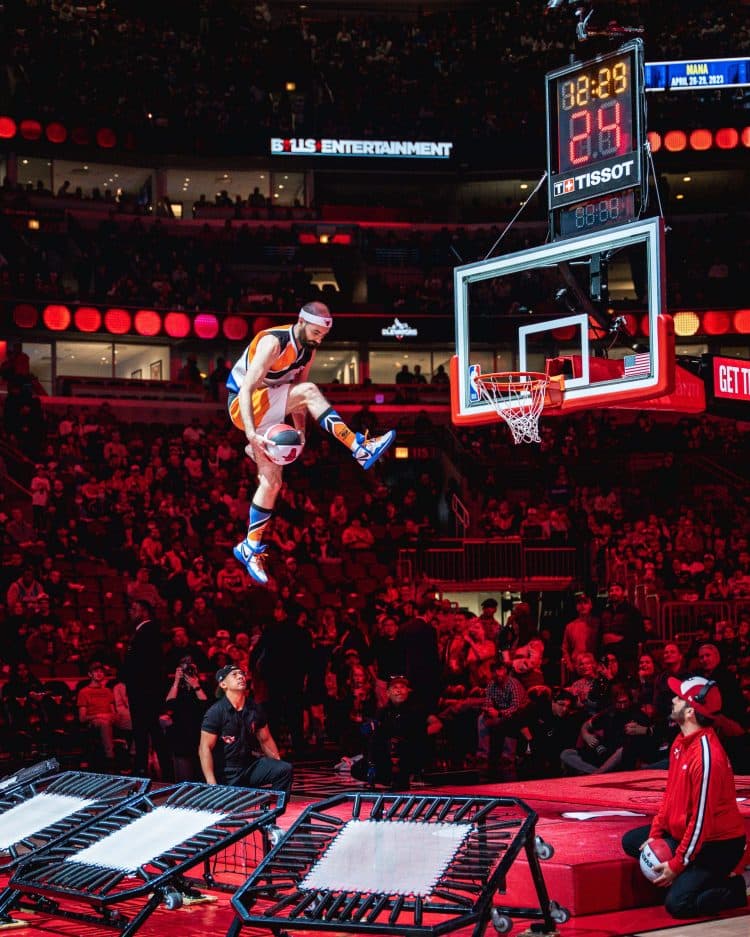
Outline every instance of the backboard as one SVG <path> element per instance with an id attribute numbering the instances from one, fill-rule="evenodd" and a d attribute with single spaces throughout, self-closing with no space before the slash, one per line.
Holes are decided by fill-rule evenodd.
<path id="1" fill-rule="evenodd" d="M 669 394 L 673 388 L 675 356 L 672 320 L 666 313 L 663 224 L 660 218 L 651 218 L 454 268 L 456 352 L 451 364 L 452 421 L 458 425 L 480 425 L 498 420 L 496 410 L 477 391 L 476 380 L 479 373 L 510 371 L 532 371 L 564 376 L 562 399 L 548 400 L 544 413 L 569 412 L 585 408 L 610 407 Z"/>

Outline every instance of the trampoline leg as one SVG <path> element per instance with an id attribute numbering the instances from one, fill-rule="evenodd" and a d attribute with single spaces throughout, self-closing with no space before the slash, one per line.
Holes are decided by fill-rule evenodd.
<path id="1" fill-rule="evenodd" d="M 528 863 L 535 889 L 539 900 L 541 915 L 544 925 L 544 934 L 557 934 L 557 926 L 551 915 L 550 900 L 543 874 L 541 870 L 539 857 L 536 850 L 535 830 L 532 830 L 524 845 Z"/>
<path id="2" fill-rule="evenodd" d="M 226 937 L 238 937 L 239 934 L 242 927 L 242 920 L 237 916 L 235 916 L 227 932 Z"/>
<path id="3" fill-rule="evenodd" d="M 6 928 L 19 925 L 11 916 L 9 913 L 18 903 L 21 897 L 21 893 L 12 888 L 6 888 L 0 895 L 0 928 Z"/>
<path id="4" fill-rule="evenodd" d="M 127 924 L 120 932 L 121 937 L 131 937 L 151 914 L 158 908 L 162 901 L 163 897 L 161 893 L 153 893 L 146 904 Z"/>

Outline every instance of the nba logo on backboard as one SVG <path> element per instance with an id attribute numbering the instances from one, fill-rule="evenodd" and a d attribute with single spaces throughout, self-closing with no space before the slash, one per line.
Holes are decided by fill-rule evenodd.
<path id="1" fill-rule="evenodd" d="M 469 367 L 469 402 L 472 403 L 478 402 L 481 398 L 477 384 L 477 380 L 480 374 L 480 365 L 476 364 Z"/>

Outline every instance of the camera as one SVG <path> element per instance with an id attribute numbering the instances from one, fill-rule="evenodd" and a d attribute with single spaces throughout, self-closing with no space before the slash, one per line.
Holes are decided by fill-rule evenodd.
<path id="1" fill-rule="evenodd" d="M 179 665 L 178 665 L 182 672 L 184 678 L 194 678 L 198 676 L 198 670 L 191 656 L 188 656 L 180 660 Z"/>

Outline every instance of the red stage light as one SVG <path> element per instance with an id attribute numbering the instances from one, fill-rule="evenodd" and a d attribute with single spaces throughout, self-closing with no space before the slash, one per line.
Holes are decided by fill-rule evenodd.
<path id="1" fill-rule="evenodd" d="M 672 130 L 665 135 L 663 140 L 665 149 L 671 152 L 679 152 L 685 149 L 687 145 L 687 138 L 684 132 L 677 130 Z"/>
<path id="2" fill-rule="evenodd" d="M 208 339 L 212 339 L 216 337 L 219 331 L 219 325 L 217 317 L 212 314 L 199 314 L 194 318 L 193 325 L 195 333 L 199 338 Z"/>
<path id="3" fill-rule="evenodd" d="M 728 333 L 731 329 L 731 314 L 727 311 L 719 310 L 715 311 L 711 310 L 704 313 L 702 319 L 702 331 L 708 335 L 720 335 Z"/>
<path id="4" fill-rule="evenodd" d="M 109 128 L 100 128 L 96 134 L 96 141 L 99 147 L 108 149 L 116 147 L 117 139 L 114 131 Z"/>
<path id="5" fill-rule="evenodd" d="M 140 310 L 135 314 L 134 323 L 135 331 L 139 334 L 145 336 L 156 336 L 161 330 L 162 323 L 160 315 L 156 311 L 150 310 Z"/>
<path id="6" fill-rule="evenodd" d="M 698 129 L 691 132 L 689 140 L 691 148 L 698 151 L 704 151 L 712 148 L 713 142 L 713 135 L 711 131 L 704 129 Z"/>
<path id="7" fill-rule="evenodd" d="M 67 138 L 67 128 L 62 124 L 58 122 L 53 122 L 48 124 L 45 131 L 47 139 L 54 144 L 62 144 Z"/>
<path id="8" fill-rule="evenodd" d="M 232 341 L 241 341 L 245 339 L 248 333 L 248 323 L 246 319 L 239 316 L 227 316 L 222 323 L 222 330 L 225 337 Z"/>
<path id="9" fill-rule="evenodd" d="M 657 152 L 661 149 L 662 145 L 662 138 L 660 134 L 650 130 L 647 134 L 647 138 L 651 148 L 651 152 Z"/>
<path id="10" fill-rule="evenodd" d="M 71 313 L 67 306 L 52 304 L 45 307 L 43 314 L 43 320 L 46 327 L 51 330 L 58 331 L 64 331 L 70 326 L 71 320 Z"/>
<path id="11" fill-rule="evenodd" d="M 734 128 L 722 128 L 716 131 L 715 138 L 715 143 L 718 148 L 725 149 L 731 149 L 737 147 L 739 143 L 739 132 Z"/>
<path id="12" fill-rule="evenodd" d="M 352 242 L 352 238 L 351 234 L 347 233 L 336 233 L 332 239 L 332 243 L 340 245 L 349 246 Z"/>
<path id="13" fill-rule="evenodd" d="M 21 136 L 25 139 L 31 141 L 36 141 L 40 139 L 42 134 L 42 127 L 40 121 L 29 119 L 21 120 L 19 127 Z"/>
<path id="14" fill-rule="evenodd" d="M 126 310 L 118 308 L 112 308 L 107 310 L 104 317 L 105 327 L 109 333 L 120 335 L 128 333 L 131 329 L 131 314 Z"/>
<path id="15" fill-rule="evenodd" d="M 741 138 L 742 144 L 746 147 L 750 148 L 750 127 L 744 127 L 741 133 Z"/>
<path id="16" fill-rule="evenodd" d="M 39 316 L 37 308 L 30 304 L 19 304 L 14 308 L 13 315 L 15 325 L 20 328 L 31 329 L 37 326 Z"/>
<path id="17" fill-rule="evenodd" d="M 3 115 L 0 119 L 0 139 L 12 139 L 15 135 L 17 131 L 17 126 L 15 121 L 11 118 Z"/>
<path id="18" fill-rule="evenodd" d="M 254 335 L 261 331 L 272 328 L 274 324 L 274 320 L 267 316 L 259 316 L 253 321 L 252 330 Z"/>
<path id="19" fill-rule="evenodd" d="M 102 315 L 98 309 L 91 307 L 79 307 L 74 314 L 74 322 L 76 327 L 83 332 L 93 332 L 98 331 L 102 323 Z"/>
<path id="20" fill-rule="evenodd" d="M 190 320 L 187 314 L 180 312 L 170 312 L 165 316 L 164 327 L 167 335 L 174 338 L 184 338 L 190 333 Z"/>
<path id="21" fill-rule="evenodd" d="M 302 245 L 318 245 L 318 239 L 317 235 L 312 233 L 306 232 L 301 232 L 298 236 L 298 243 Z"/>
<path id="22" fill-rule="evenodd" d="M 750 309 L 740 309 L 735 312 L 733 321 L 734 331 L 739 334 L 750 334 Z"/>

